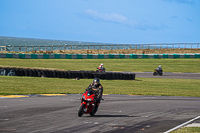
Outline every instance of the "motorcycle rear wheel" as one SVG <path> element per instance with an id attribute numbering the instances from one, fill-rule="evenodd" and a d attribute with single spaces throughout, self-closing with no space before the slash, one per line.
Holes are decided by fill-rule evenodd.
<path id="1" fill-rule="evenodd" d="M 153 75 L 156 76 L 156 72 L 154 72 Z"/>
<path id="2" fill-rule="evenodd" d="M 94 116 L 96 112 L 95 108 L 93 108 L 91 114 L 90 112 L 90 116 Z"/>
<path id="3" fill-rule="evenodd" d="M 90 114 L 90 116 L 94 116 L 95 113 L 92 111 Z"/>
<path id="4" fill-rule="evenodd" d="M 82 104 L 79 109 L 78 114 L 79 117 L 82 117 L 84 111 L 85 105 L 86 104 Z"/>

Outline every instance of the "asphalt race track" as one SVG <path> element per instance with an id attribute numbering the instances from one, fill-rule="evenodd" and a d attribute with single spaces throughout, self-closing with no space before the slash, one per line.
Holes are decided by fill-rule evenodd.
<path id="1" fill-rule="evenodd" d="M 133 72 L 137 75 L 135 75 L 136 79 L 137 77 L 150 78 L 170 78 L 185 79 L 200 79 L 200 73 L 176 73 L 168 72 L 164 72 L 162 76 L 156 75 L 157 76 L 153 76 L 153 72 Z"/>
<path id="2" fill-rule="evenodd" d="M 46 95 L 32 95 L 27 97 L 9 98 L 0 97 L 0 133 L 113 133 L 111 132 L 118 133 L 162 133 L 186 122 L 200 115 L 200 97 L 182 97 L 160 96 L 140 96 L 118 95 L 103 95 L 104 100 L 102 101 L 98 111 L 94 117 L 85 114 L 81 117 L 78 117 L 78 111 L 80 104 L 80 99 L 81 95 L 77 94 L 78 95 L 61 95 L 57 96 L 53 95 L 52 96 Z M 152 73 L 136 73 L 136 77 L 157 78 L 185 78 L 192 79 L 192 77 L 199 80 L 199 74 L 185 73 L 185 75 L 177 73 L 174 76 L 173 73 L 166 73 L 162 76 L 153 76 Z"/>
<path id="3" fill-rule="evenodd" d="M 104 100 L 101 104 L 98 111 L 94 117 L 85 114 L 81 117 L 78 117 L 78 110 L 80 105 L 80 101 L 79 99 L 81 95 L 50 96 L 34 95 L 36 96 L 32 96 L 24 98 L 0 98 L 0 133 L 16 133 L 37 133 L 41 132 L 50 133 L 94 133 L 92 132 L 99 133 L 103 132 L 105 133 L 109 133 L 113 132 L 118 133 L 124 132 L 151 133 L 164 132 L 193 118 L 199 115 L 200 109 L 200 98 L 178 97 L 154 96 L 139 96 L 117 95 L 107 95 L 103 96 Z"/>

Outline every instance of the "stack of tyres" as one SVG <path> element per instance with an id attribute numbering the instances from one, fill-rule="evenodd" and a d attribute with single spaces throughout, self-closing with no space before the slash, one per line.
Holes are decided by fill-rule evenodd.
<path id="1" fill-rule="evenodd" d="M 37 70 L 37 77 L 41 77 L 42 73 L 41 74 L 41 70 Z"/>
<path id="2" fill-rule="evenodd" d="M 68 78 L 68 73 L 65 71 L 63 71 L 63 78 Z"/>
<path id="3" fill-rule="evenodd" d="M 111 79 L 115 79 L 115 73 L 111 73 Z"/>
<path id="4" fill-rule="evenodd" d="M 52 72 L 52 76 L 53 78 L 57 77 L 57 71 L 53 70 L 50 72 Z"/>
<path id="5" fill-rule="evenodd" d="M 88 79 L 90 79 L 94 78 L 93 72 L 91 71 L 89 71 L 88 75 Z"/>
<path id="6" fill-rule="evenodd" d="M 86 77 L 85 74 L 86 76 L 85 72 L 80 71 L 80 77 L 78 78 L 85 78 Z"/>
<path id="7" fill-rule="evenodd" d="M 15 72 L 15 76 L 18 76 L 19 74 L 19 69 L 17 68 L 14 69 Z"/>
<path id="8" fill-rule="evenodd" d="M 71 78 L 71 74 L 70 71 L 67 71 L 67 77 L 70 78 Z"/>
<path id="9" fill-rule="evenodd" d="M 19 69 L 19 76 L 24 76 L 25 74 L 24 75 L 24 70 L 23 69 Z"/>
<path id="10" fill-rule="evenodd" d="M 37 77 L 37 73 L 38 73 L 36 69 L 33 69 L 33 76 L 36 77 Z"/>
<path id="11" fill-rule="evenodd" d="M 16 68 L 0 68 L 6 70 L 6 73 L 11 70 L 15 72 L 15 76 L 25 76 L 38 77 L 42 77 L 59 78 L 71 78 L 88 79 L 92 79 L 96 77 L 101 78 L 99 79 L 116 80 L 114 79 L 121 80 L 133 80 L 135 79 L 135 75 L 134 73 L 120 72 L 103 72 L 87 71 L 68 71 L 50 70 L 34 69 Z"/>
<path id="12" fill-rule="evenodd" d="M 116 73 L 115 77 L 116 79 L 120 79 L 120 74 L 118 73 Z"/>
<path id="13" fill-rule="evenodd" d="M 42 76 L 46 77 L 50 76 L 48 74 L 48 70 L 44 70 L 44 75 Z"/>
<path id="14" fill-rule="evenodd" d="M 106 79 L 110 80 L 111 78 L 111 73 L 107 73 L 106 78 Z"/>
<path id="15" fill-rule="evenodd" d="M 29 75 L 29 70 L 25 69 L 23 69 L 24 73 L 24 76 L 29 76 L 30 74 Z"/>
<path id="16" fill-rule="evenodd" d="M 64 78 L 64 72 L 62 71 L 57 72 L 59 73 L 59 77 L 62 78 Z"/>
<path id="17" fill-rule="evenodd" d="M 73 78 L 74 75 L 73 72 L 70 71 L 70 78 Z"/>

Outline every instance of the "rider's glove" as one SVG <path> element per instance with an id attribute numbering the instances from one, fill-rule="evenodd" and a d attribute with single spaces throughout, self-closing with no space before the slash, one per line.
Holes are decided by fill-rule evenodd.
<path id="1" fill-rule="evenodd" d="M 90 86 L 89 85 L 88 90 L 91 90 L 93 88 Z"/>

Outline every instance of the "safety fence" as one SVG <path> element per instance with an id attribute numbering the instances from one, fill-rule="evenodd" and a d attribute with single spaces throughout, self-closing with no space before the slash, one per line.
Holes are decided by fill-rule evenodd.
<path id="1" fill-rule="evenodd" d="M 57 78 L 61 78 L 78 79 L 92 79 L 96 77 L 101 78 L 99 79 L 113 80 L 117 79 L 118 80 L 135 80 L 135 74 L 132 72 L 105 72 L 87 71 L 83 71 L 85 70 L 79 71 L 65 71 L 42 69 L 35 69 L 23 68 L 5 67 L 0 67 L 0 75 L 9 76 L 23 76 L 38 77 L 42 77 Z"/>
<path id="2" fill-rule="evenodd" d="M 200 58 L 200 53 L 192 54 L 21 54 L 15 53 L 17 54 L 11 53 L 0 53 L 0 58 L 10 58 L 27 59 L 129 59 L 146 58 L 151 58 L 155 59 L 160 58 Z"/>

